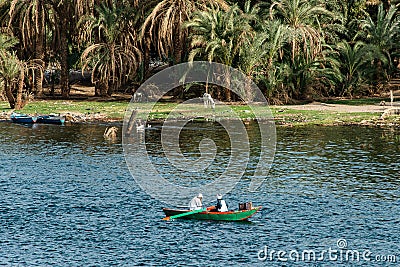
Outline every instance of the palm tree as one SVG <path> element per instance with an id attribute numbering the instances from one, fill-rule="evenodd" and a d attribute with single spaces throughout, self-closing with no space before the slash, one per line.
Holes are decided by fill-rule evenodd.
<path id="1" fill-rule="evenodd" d="M 311 94 L 317 93 L 314 87 L 318 87 L 319 79 L 324 72 L 324 59 L 320 56 L 311 59 L 307 59 L 299 55 L 295 57 L 295 62 L 290 62 L 289 66 L 291 70 L 290 74 L 287 78 L 288 88 L 292 89 L 288 91 L 289 97 L 297 99 L 307 98 Z"/>
<path id="2" fill-rule="evenodd" d="M 3 53 L 7 51 L 12 49 L 17 43 L 18 45 L 18 41 L 16 38 L 9 35 L 8 34 L 0 33 L 0 52 Z"/>
<path id="3" fill-rule="evenodd" d="M 191 39 L 191 50 L 189 54 L 189 61 L 193 61 L 196 56 L 200 54 L 205 54 L 208 61 L 212 62 L 213 61 L 225 64 L 232 67 L 235 57 L 237 57 L 243 44 L 247 42 L 252 33 L 252 29 L 245 19 L 241 15 L 241 10 L 236 6 L 234 6 L 227 12 L 219 10 L 219 8 L 196 12 L 191 20 L 184 25 L 192 30 Z"/>
<path id="4" fill-rule="evenodd" d="M 9 17 L 9 26 L 17 29 L 21 32 L 17 35 L 21 37 L 22 48 L 25 52 L 29 53 L 28 58 L 33 58 L 44 67 L 45 51 L 45 31 L 46 25 L 51 18 L 51 14 L 50 7 L 46 4 L 45 0 L 12 0 L 10 4 Z M 41 96 L 43 93 L 42 80 L 43 82 L 43 72 L 38 69 L 34 71 L 33 86 L 37 96 Z"/>
<path id="5" fill-rule="evenodd" d="M 324 34 L 324 43 L 330 44 L 339 43 L 342 39 L 351 40 L 354 36 L 356 34 L 351 31 L 355 30 L 359 30 L 358 26 L 359 22 L 355 17 L 350 15 L 350 10 L 353 10 L 350 6 L 352 1 L 328 0 L 322 0 L 323 4 L 325 8 L 331 12 L 331 16 L 326 16 L 319 18 L 319 23 Z"/>
<path id="6" fill-rule="evenodd" d="M 265 59 L 268 58 L 268 44 L 267 42 L 269 37 L 266 32 L 257 32 L 251 40 L 246 48 L 247 49 L 241 49 L 240 53 L 239 62 L 239 69 L 243 72 L 249 77 L 253 78 L 256 75 L 257 69 L 262 68 L 266 65 L 265 63 Z"/>
<path id="7" fill-rule="evenodd" d="M 6 96 L 10 105 L 11 109 L 19 108 L 20 104 L 17 107 L 15 98 L 13 93 L 14 89 L 19 77 L 20 77 L 20 73 L 24 73 L 21 69 L 21 65 L 15 53 L 0 53 L 0 77 L 3 83 Z"/>
<path id="8" fill-rule="evenodd" d="M 199 11 L 194 14 L 192 19 L 184 25 L 192 31 L 191 37 L 191 48 L 188 59 L 190 63 L 198 56 L 204 56 L 210 62 L 216 62 L 221 63 L 227 66 L 234 66 L 235 61 L 237 61 L 242 48 L 248 44 L 253 33 L 252 29 L 245 16 L 242 16 L 242 12 L 237 6 L 233 6 L 226 12 L 221 10 L 217 7 L 204 11 Z M 226 75 L 226 85 L 225 96 L 227 101 L 231 100 L 230 90 L 228 89 L 230 84 L 229 75 Z"/>
<path id="9" fill-rule="evenodd" d="M 165 58 L 172 57 L 172 61 L 175 63 L 180 63 L 184 53 L 188 35 L 188 29 L 182 26 L 191 16 L 195 11 L 208 9 L 207 7 L 215 6 L 220 7 L 226 10 L 229 8 L 228 4 L 223 0 L 162 0 L 155 6 L 147 17 L 143 24 L 141 32 L 141 39 L 147 37 L 152 41 L 154 46 L 157 50 L 160 57 Z"/>
<path id="10" fill-rule="evenodd" d="M 331 55 L 335 60 L 331 61 L 335 69 L 337 69 L 336 83 L 341 90 L 337 93 L 342 96 L 346 95 L 351 96 L 356 92 L 365 81 L 368 74 L 373 67 L 372 62 L 375 58 L 386 62 L 385 57 L 377 47 L 373 45 L 368 45 L 360 41 L 356 42 L 353 46 L 345 40 L 334 47 L 335 52 Z"/>
<path id="11" fill-rule="evenodd" d="M 41 67 L 41 61 L 32 60 L 26 62 L 19 59 L 14 51 L 9 52 L 19 41 L 15 38 L 4 34 L 0 34 L 0 78 L 3 82 L 5 93 L 11 108 L 21 109 L 24 105 L 23 99 L 22 99 L 25 75 L 29 70 L 33 70 L 37 69 L 43 77 L 43 70 Z M 16 97 L 15 99 L 14 92 L 17 88 Z"/>
<path id="12" fill-rule="evenodd" d="M 265 21 L 264 25 L 260 31 L 255 33 L 254 37 L 249 42 L 240 52 L 239 63 L 239 68 L 250 78 L 256 81 L 260 80 L 265 81 L 269 79 L 275 79 L 269 75 L 274 75 L 278 72 L 270 70 L 277 68 L 276 64 L 279 64 L 279 55 L 282 55 L 284 46 L 287 44 L 288 37 L 287 32 L 287 26 L 282 25 L 280 21 Z M 272 86 L 272 82 L 268 84 Z"/>
<path id="13" fill-rule="evenodd" d="M 52 8 L 54 15 L 53 14 L 54 22 L 51 28 L 52 34 L 52 40 L 51 49 L 53 54 L 56 55 L 56 59 L 60 64 L 60 81 L 62 97 L 65 98 L 69 98 L 70 91 L 69 78 L 69 72 L 70 68 L 69 59 L 70 54 L 69 49 L 72 42 L 72 38 L 75 34 L 74 33 L 78 18 L 84 15 L 90 8 L 90 3 L 82 0 L 67 0 L 61 1 L 51 0 L 47 0 Z"/>
<path id="14" fill-rule="evenodd" d="M 280 21 L 268 21 L 265 25 L 264 30 L 268 35 L 268 41 L 266 45 L 267 65 L 267 70 L 273 67 L 274 60 L 279 54 L 281 59 L 283 56 L 283 51 L 284 47 L 290 40 L 290 32 L 287 25 L 282 24 Z"/>
<path id="15" fill-rule="evenodd" d="M 132 11 L 122 6 L 113 5 L 110 7 L 103 5 L 95 7 L 99 17 L 90 16 L 81 21 L 82 30 L 86 29 L 83 39 L 93 42 L 96 34 L 98 42 L 87 47 L 83 52 L 81 58 L 84 70 L 92 67 L 92 81 L 101 83 L 103 89 L 100 95 L 111 95 L 115 87 L 119 86 L 127 80 L 138 68 L 141 61 L 142 55 L 140 51 L 137 47 L 137 35 L 130 23 L 129 17 Z"/>
<path id="16" fill-rule="evenodd" d="M 13 85 L 20 72 L 18 60 L 16 56 L 8 51 L 12 48 L 18 43 L 17 39 L 4 34 L 0 34 L 0 77 L 3 83 L 6 96 L 12 109 L 16 107 L 16 102 L 13 93 L 12 94 L 13 89 Z"/>
<path id="17" fill-rule="evenodd" d="M 273 68 L 266 69 L 264 75 L 260 75 L 258 79 L 259 79 L 259 84 L 263 89 L 264 94 L 271 103 L 277 104 L 288 103 L 290 99 L 289 93 L 290 95 L 289 89 L 294 89 L 292 85 L 286 81 L 289 79 L 287 78 L 291 76 L 292 71 L 288 64 L 279 62 L 274 64 Z"/>
<path id="18" fill-rule="evenodd" d="M 324 16 L 333 17 L 333 14 L 326 9 L 322 4 L 317 1 L 316 3 L 308 0 L 282 0 L 283 1 L 274 1 L 270 7 L 270 18 L 272 19 L 276 18 L 282 20 L 285 25 L 287 25 L 290 32 L 291 56 L 292 62 L 294 62 L 296 57 L 302 51 L 305 57 L 311 59 L 315 58 L 322 50 L 322 46 L 324 34 L 318 24 L 318 18 Z"/>
<path id="19" fill-rule="evenodd" d="M 61 90 L 64 98 L 68 98 L 70 89 L 69 85 L 70 53 L 70 48 L 72 47 L 76 24 L 79 18 L 93 9 L 93 1 L 77 0 L 66 0 L 62 1 L 50 0 L 10 0 L 3 2 L 3 6 L 9 5 L 9 25 L 21 41 L 22 46 L 19 54 L 23 54 L 24 59 L 36 59 L 35 62 L 41 62 L 42 67 L 36 70 L 33 76 L 35 77 L 33 87 L 37 95 L 41 96 L 43 92 L 42 83 L 43 77 L 41 77 L 39 69 L 43 69 L 50 57 L 54 57 L 54 60 L 59 61 Z"/>
<path id="20" fill-rule="evenodd" d="M 391 55 L 394 49 L 400 49 L 399 40 L 400 33 L 399 30 L 400 22 L 400 18 L 397 13 L 397 9 L 395 6 L 391 6 L 387 11 L 384 8 L 383 4 L 380 4 L 378 8 L 378 14 L 377 12 L 376 22 L 370 17 L 362 22 L 362 27 L 365 32 L 364 38 L 367 42 L 372 44 L 379 48 L 381 52 L 385 55 L 389 64 L 389 69 L 392 65 L 392 60 Z M 377 75 L 379 81 L 384 76 L 381 62 L 378 62 Z"/>
<path id="21" fill-rule="evenodd" d="M 387 12 L 386 12 L 381 3 L 378 8 L 378 14 L 375 23 L 370 16 L 368 19 L 364 20 L 362 26 L 366 33 L 365 39 L 369 42 L 375 45 L 381 49 L 381 50 L 388 58 L 390 61 L 390 50 L 399 46 L 396 38 L 399 37 L 400 31 L 399 33 L 400 18 L 397 13 L 397 9 L 395 6 L 391 6 Z"/>

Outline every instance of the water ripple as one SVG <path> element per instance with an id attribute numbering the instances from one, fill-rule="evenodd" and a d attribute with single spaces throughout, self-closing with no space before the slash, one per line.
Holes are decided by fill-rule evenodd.
<path id="1" fill-rule="evenodd" d="M 269 175 L 258 193 L 248 192 L 246 186 L 254 168 L 257 155 L 253 153 L 243 182 L 225 197 L 231 209 L 236 208 L 238 202 L 250 201 L 264 207 L 249 223 L 242 223 L 176 220 L 163 222 L 162 203 L 150 197 L 138 188 L 125 165 L 120 144 L 110 144 L 101 137 L 107 125 L 80 125 L 68 127 L 41 126 L 34 128 L 5 123 L 0 126 L 0 225 L 0 265 L 17 266 L 151 266 L 169 265 L 200 266 L 284 266 L 280 261 L 258 261 L 256 254 L 266 246 L 274 250 L 310 249 L 321 250 L 335 247 L 338 238 L 345 238 L 351 249 L 369 249 L 375 254 L 396 254 L 400 260 L 400 207 L 399 175 L 400 171 L 398 136 L 399 131 L 371 128 L 325 127 L 279 128 L 276 158 Z M 228 150 L 223 134 L 210 130 L 215 138 L 221 138 L 219 150 L 220 155 L 210 172 L 218 174 Z M 156 143 L 151 143 L 154 160 L 160 163 L 167 176 L 173 171 L 165 163 Z M 195 144 L 187 144 L 187 155 L 195 157 Z M 314 266 L 332 266 L 331 262 L 317 262 Z M 305 266 L 304 262 L 292 262 L 286 266 Z M 334 266 L 349 266 L 344 263 L 334 262 Z M 210 129 L 211 124 L 203 124 L 201 128 Z M 371 266 L 363 261 L 358 266 Z M 151 131 L 156 137 L 159 131 Z M 212 205 L 214 200 L 206 199 Z"/>

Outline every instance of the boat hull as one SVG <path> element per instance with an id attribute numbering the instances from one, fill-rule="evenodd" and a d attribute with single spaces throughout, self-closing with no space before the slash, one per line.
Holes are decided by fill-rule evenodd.
<path id="1" fill-rule="evenodd" d="M 65 117 L 61 116 L 45 115 L 35 116 L 31 116 L 24 114 L 12 113 L 10 117 L 12 121 L 12 122 L 17 123 L 31 124 L 35 123 L 52 124 L 56 124 L 60 125 L 64 124 L 65 120 Z"/>
<path id="2" fill-rule="evenodd" d="M 261 206 L 246 210 L 236 211 L 220 212 L 206 211 L 194 214 L 189 215 L 179 218 L 180 219 L 187 219 L 204 220 L 227 221 L 241 221 L 246 220 L 252 216 L 256 213 L 261 209 Z M 171 216 L 183 213 L 190 211 L 188 210 L 177 210 L 165 208 L 163 210 L 166 216 Z"/>
<path id="3" fill-rule="evenodd" d="M 33 116 L 31 116 L 23 114 L 12 114 L 11 117 L 12 122 L 17 123 L 32 124 L 36 122 L 37 121 L 37 117 Z"/>
<path id="4" fill-rule="evenodd" d="M 38 116 L 37 121 L 37 123 L 52 124 L 56 124 L 60 125 L 64 124 L 65 120 L 65 118 L 61 116 L 51 116 L 46 115 L 42 116 Z"/>

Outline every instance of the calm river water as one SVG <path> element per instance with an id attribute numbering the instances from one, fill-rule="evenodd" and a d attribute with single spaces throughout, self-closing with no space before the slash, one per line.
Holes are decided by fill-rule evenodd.
<path id="1" fill-rule="evenodd" d="M 277 128 L 277 148 L 274 163 L 269 175 L 257 193 L 244 192 L 240 186 L 224 197 L 230 206 L 235 208 L 238 202 L 252 200 L 254 204 L 263 205 L 263 210 L 246 223 L 174 220 L 162 221 L 164 204 L 149 196 L 139 188 L 128 171 L 123 154 L 121 140 L 113 143 L 104 140 L 103 135 L 106 125 L 83 125 L 65 126 L 39 125 L 30 127 L 2 122 L 0 129 L 0 265 L 13 266 L 262 266 L 400 266 L 400 130 L 356 127 L 321 127 Z M 225 139 L 214 124 L 197 125 L 213 130 L 216 139 Z M 155 127 L 148 135 L 157 135 L 159 131 Z"/>

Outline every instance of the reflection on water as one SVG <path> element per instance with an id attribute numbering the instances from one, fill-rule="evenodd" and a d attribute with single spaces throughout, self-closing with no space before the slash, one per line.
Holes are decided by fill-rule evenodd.
<path id="1" fill-rule="evenodd" d="M 372 196 L 396 200 L 398 196 L 398 187 L 400 168 L 400 161 L 398 157 L 400 150 L 400 143 L 396 141 L 394 135 L 392 141 L 384 140 L 381 136 L 388 136 L 392 130 L 369 128 L 331 127 L 319 127 L 321 128 L 298 129 L 285 133 L 278 144 L 278 151 L 287 151 L 287 153 L 278 153 L 274 167 L 274 172 L 285 172 L 284 179 L 295 179 L 300 183 L 295 186 L 304 185 L 308 187 L 312 184 L 320 189 L 329 190 L 337 194 L 360 198 Z M 290 166 L 278 164 L 279 160 L 290 162 Z"/>
<path id="2" fill-rule="evenodd" d="M 400 261 L 399 174 L 400 130 L 356 127 L 309 127 L 277 129 L 277 149 L 274 163 L 269 175 L 257 193 L 247 192 L 247 185 L 258 154 L 253 150 L 243 182 L 225 197 L 231 208 L 235 208 L 238 202 L 250 201 L 265 208 L 248 223 L 228 223 L 176 220 L 169 223 L 161 220 L 163 203 L 151 198 L 137 186 L 126 167 L 119 138 L 115 143 L 104 140 L 103 133 L 108 125 L 83 124 L 63 127 L 51 125 L 26 126 L 4 123 L 0 127 L 0 255 L 0 265 L 43 266 L 147 266 L 151 265 L 220 266 L 283 266 L 282 262 L 274 261 L 259 262 L 256 253 L 266 245 L 275 250 L 334 249 L 339 238 L 345 238 L 350 249 L 369 249 L 374 254 L 395 254 Z M 211 123 L 192 125 L 182 133 L 182 151 L 190 158 L 199 156 L 198 144 L 203 136 L 211 137 L 218 145 L 218 156 L 213 170 L 218 174 L 229 154 L 229 143 L 223 130 Z M 157 139 L 161 129 L 156 127 L 145 134 L 150 155 L 160 162 L 164 161 Z M 319 266 L 373 266 L 372 262 L 346 263 L 324 261 L 312 264 Z M 260 144 L 252 124 L 246 126 L 254 144 Z M 286 266 L 312 266 L 311 263 L 292 262 Z M 170 170 L 168 164 L 163 164 L 166 176 Z M 214 204 L 214 199 L 205 199 L 210 204 Z"/>

